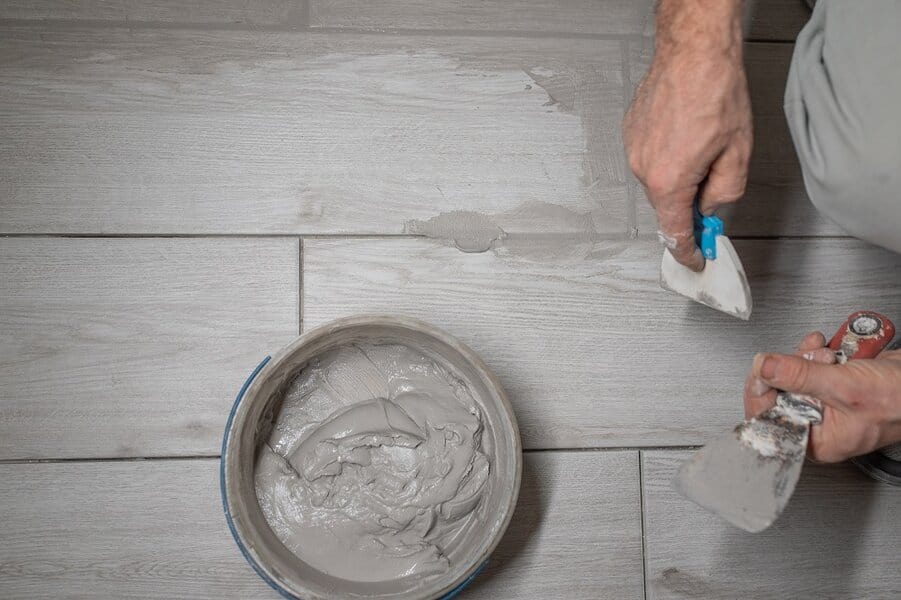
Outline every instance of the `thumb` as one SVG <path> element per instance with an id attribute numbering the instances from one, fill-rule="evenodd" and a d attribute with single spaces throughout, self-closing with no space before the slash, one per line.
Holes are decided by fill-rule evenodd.
<path id="1" fill-rule="evenodd" d="M 790 392 L 811 396 L 837 408 L 846 409 L 848 393 L 848 375 L 843 365 L 825 364 L 800 357 L 777 354 L 757 354 L 754 359 L 752 372 L 767 384 L 772 387 Z"/>
<path id="2" fill-rule="evenodd" d="M 694 214 L 693 210 L 694 190 L 688 190 L 680 194 L 678 198 L 671 197 L 668 201 L 655 203 L 659 225 L 659 238 L 676 260 L 694 271 L 701 271 L 704 267 L 705 262 L 694 236 Z"/>

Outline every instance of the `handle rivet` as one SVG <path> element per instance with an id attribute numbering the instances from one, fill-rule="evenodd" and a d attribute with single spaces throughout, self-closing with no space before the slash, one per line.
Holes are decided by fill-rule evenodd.
<path id="1" fill-rule="evenodd" d="M 850 325 L 850 330 L 857 335 L 866 336 L 872 335 L 876 333 L 881 329 L 882 325 L 879 319 L 870 315 L 860 315 L 853 320 Z"/>

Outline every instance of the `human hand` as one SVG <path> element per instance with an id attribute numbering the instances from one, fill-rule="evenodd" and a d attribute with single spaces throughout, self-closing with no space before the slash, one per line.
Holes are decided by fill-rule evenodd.
<path id="1" fill-rule="evenodd" d="M 845 364 L 837 364 L 835 354 L 827 346 L 822 333 L 812 333 L 804 337 L 795 356 L 775 354 L 757 354 L 743 391 L 746 417 L 755 416 L 774 405 L 778 389 L 811 396 L 820 400 L 823 405 L 823 423 L 811 428 L 808 456 L 819 462 L 839 462 L 851 457 L 865 454 L 901 440 L 901 350 L 884 351 L 873 359 L 850 360 Z"/>
<path id="2" fill-rule="evenodd" d="M 660 238 L 677 261 L 697 271 L 704 267 L 704 259 L 696 244 L 693 231 L 693 208 L 696 197 L 702 213 L 710 215 L 719 207 L 738 200 L 744 193 L 752 144 L 752 118 L 747 83 L 742 61 L 742 44 L 740 22 L 740 1 L 706 2 L 700 0 L 663 0 L 658 8 L 655 56 L 648 72 L 639 86 L 624 119 L 623 132 L 629 166 L 643 186 L 657 214 Z"/>

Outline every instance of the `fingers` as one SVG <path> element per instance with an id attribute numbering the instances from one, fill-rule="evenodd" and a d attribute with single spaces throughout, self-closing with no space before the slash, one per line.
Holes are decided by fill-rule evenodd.
<path id="1" fill-rule="evenodd" d="M 826 346 L 826 340 L 823 334 L 819 332 L 813 332 L 806 335 L 801 341 L 794 355 L 811 361 L 823 364 L 834 364 L 837 360 L 834 352 Z"/>
<path id="2" fill-rule="evenodd" d="M 833 364 L 837 362 L 835 352 L 828 348 L 818 348 L 813 350 L 802 352 L 800 354 L 801 358 L 821 364 Z"/>
<path id="3" fill-rule="evenodd" d="M 798 351 L 805 352 L 825 347 L 827 344 L 825 337 L 821 332 L 810 332 L 801 341 L 798 346 Z"/>
<path id="4" fill-rule="evenodd" d="M 751 373 L 746 378 L 743 397 L 745 418 L 750 418 L 758 415 L 772 406 L 775 402 L 777 392 Z"/>
<path id="5" fill-rule="evenodd" d="M 695 271 L 703 270 L 705 260 L 695 240 L 693 224 L 694 214 L 693 210 L 694 190 L 689 190 L 688 193 L 680 192 L 677 199 L 653 197 L 653 191 L 649 186 L 648 195 L 656 209 L 659 223 L 659 237 L 676 261 Z"/>
<path id="6" fill-rule="evenodd" d="M 744 405 L 746 418 L 755 416 L 774 405 L 776 396 L 776 390 L 756 374 L 753 369 L 746 378 L 744 389 Z M 801 341 L 795 355 L 806 360 L 822 364 L 834 364 L 836 360 L 835 353 L 825 346 L 826 340 L 821 332 L 813 332 L 806 335 Z"/>
<path id="7" fill-rule="evenodd" d="M 752 368 L 752 374 L 771 387 L 791 392 L 812 396 L 828 404 L 845 408 L 844 398 L 849 396 L 849 381 L 843 365 L 827 364 L 828 356 L 818 351 L 812 351 L 821 361 L 792 356 L 776 354 L 759 354 L 755 356 Z"/>
<path id="8" fill-rule="evenodd" d="M 706 215 L 710 215 L 723 206 L 735 202 L 743 196 L 747 182 L 750 148 L 745 148 L 746 144 L 742 143 L 732 143 L 725 150 L 711 165 L 707 178 L 700 190 L 699 203 L 699 210 Z"/>

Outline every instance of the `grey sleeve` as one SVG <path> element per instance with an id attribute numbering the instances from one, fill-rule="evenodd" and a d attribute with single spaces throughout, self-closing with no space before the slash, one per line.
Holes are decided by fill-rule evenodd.
<path id="1" fill-rule="evenodd" d="M 798 37 L 788 78 L 785 97 L 785 112 L 801 165 L 808 194 L 817 208 L 850 234 L 901 253 L 901 0 L 819 0 L 809 22 Z"/>

